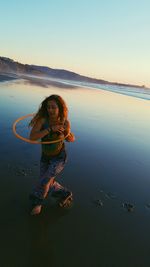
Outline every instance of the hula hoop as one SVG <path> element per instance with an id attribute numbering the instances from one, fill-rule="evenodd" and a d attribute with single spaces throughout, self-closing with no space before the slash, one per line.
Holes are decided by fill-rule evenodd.
<path id="1" fill-rule="evenodd" d="M 18 138 L 26 142 L 33 144 L 50 144 L 59 142 L 65 140 L 66 138 L 69 134 L 69 133 L 63 138 L 51 141 L 43 141 L 43 142 L 41 141 L 31 140 L 22 136 L 17 133 L 16 128 L 17 123 L 29 117 L 31 117 L 35 114 L 33 112 L 32 114 L 28 114 L 19 118 L 14 122 L 12 127 L 14 135 Z"/>

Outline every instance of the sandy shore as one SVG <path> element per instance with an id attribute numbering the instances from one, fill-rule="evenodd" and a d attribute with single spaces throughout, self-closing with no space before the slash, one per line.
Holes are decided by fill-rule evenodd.
<path id="1" fill-rule="evenodd" d="M 81 267 L 85 266 L 92 267 L 136 267 L 140 266 L 145 267 L 150 267 L 149 249 L 150 227 L 150 198 L 149 194 L 150 182 L 149 176 L 150 170 L 149 118 L 150 114 L 148 101 L 102 91 L 98 91 L 83 89 L 69 89 L 53 87 L 43 88 L 23 84 L 1 83 L 0 100 L 1 124 L 2 128 L 0 142 L 1 151 L 0 156 L 1 182 L 1 254 L 0 265 L 4 267 L 28 266 L 75 267 Z M 76 142 L 72 144 L 67 144 L 68 162 L 63 173 L 58 177 L 58 181 L 72 190 L 74 198 L 74 203 L 71 209 L 67 210 L 51 206 L 50 198 L 47 199 L 41 215 L 37 217 L 30 217 L 28 195 L 38 179 L 40 154 L 40 146 L 28 144 L 16 138 L 12 132 L 12 124 L 15 119 L 26 114 L 34 112 L 36 108 L 44 97 L 53 93 L 62 95 L 68 104 L 72 130 L 76 136 Z M 25 136 L 25 128 L 18 127 L 18 132 Z M 128 204 L 133 205 L 128 212 Z"/>

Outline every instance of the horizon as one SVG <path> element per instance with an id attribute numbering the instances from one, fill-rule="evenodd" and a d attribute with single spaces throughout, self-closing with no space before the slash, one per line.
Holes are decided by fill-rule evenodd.
<path id="1" fill-rule="evenodd" d="M 46 0 L 41 3 L 27 0 L 25 3 L 19 3 L 15 0 L 13 2 L 6 0 L 1 3 L 2 12 L 0 20 L 1 34 L 2 38 L 1 43 L 1 54 L 23 64 L 37 65 L 57 69 L 63 69 L 77 73 L 84 76 L 113 82 L 129 84 L 143 85 L 150 87 L 149 71 L 150 67 L 150 55 L 149 51 L 150 41 L 149 31 L 150 19 L 149 14 L 150 4 L 147 0 L 139 1 L 132 0 L 132 3 L 128 0 L 125 3 L 114 0 L 103 2 L 95 0 L 91 2 L 83 1 L 70 2 L 67 0 L 53 2 Z"/>

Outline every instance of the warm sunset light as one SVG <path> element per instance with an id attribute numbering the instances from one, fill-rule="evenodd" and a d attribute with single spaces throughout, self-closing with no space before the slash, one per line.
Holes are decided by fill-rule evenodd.
<path id="1" fill-rule="evenodd" d="M 0 7 L 0 126 L 1 220 L 0 267 L 150 267 L 150 100 L 150 1 L 146 0 L 41 0 L 0 0 Z"/>

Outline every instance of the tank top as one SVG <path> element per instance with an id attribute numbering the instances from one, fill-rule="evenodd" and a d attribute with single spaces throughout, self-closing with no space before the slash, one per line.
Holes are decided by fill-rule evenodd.
<path id="1" fill-rule="evenodd" d="M 63 150 L 64 146 L 64 142 L 63 140 L 56 143 L 48 144 L 42 144 L 42 155 L 44 155 L 48 157 L 56 156 Z M 51 141 L 55 140 L 60 139 L 60 133 L 52 132 L 51 132 L 40 140 L 45 141 Z M 45 121 L 45 122 L 42 127 L 42 130 L 46 129 L 50 126 L 48 121 Z"/>

